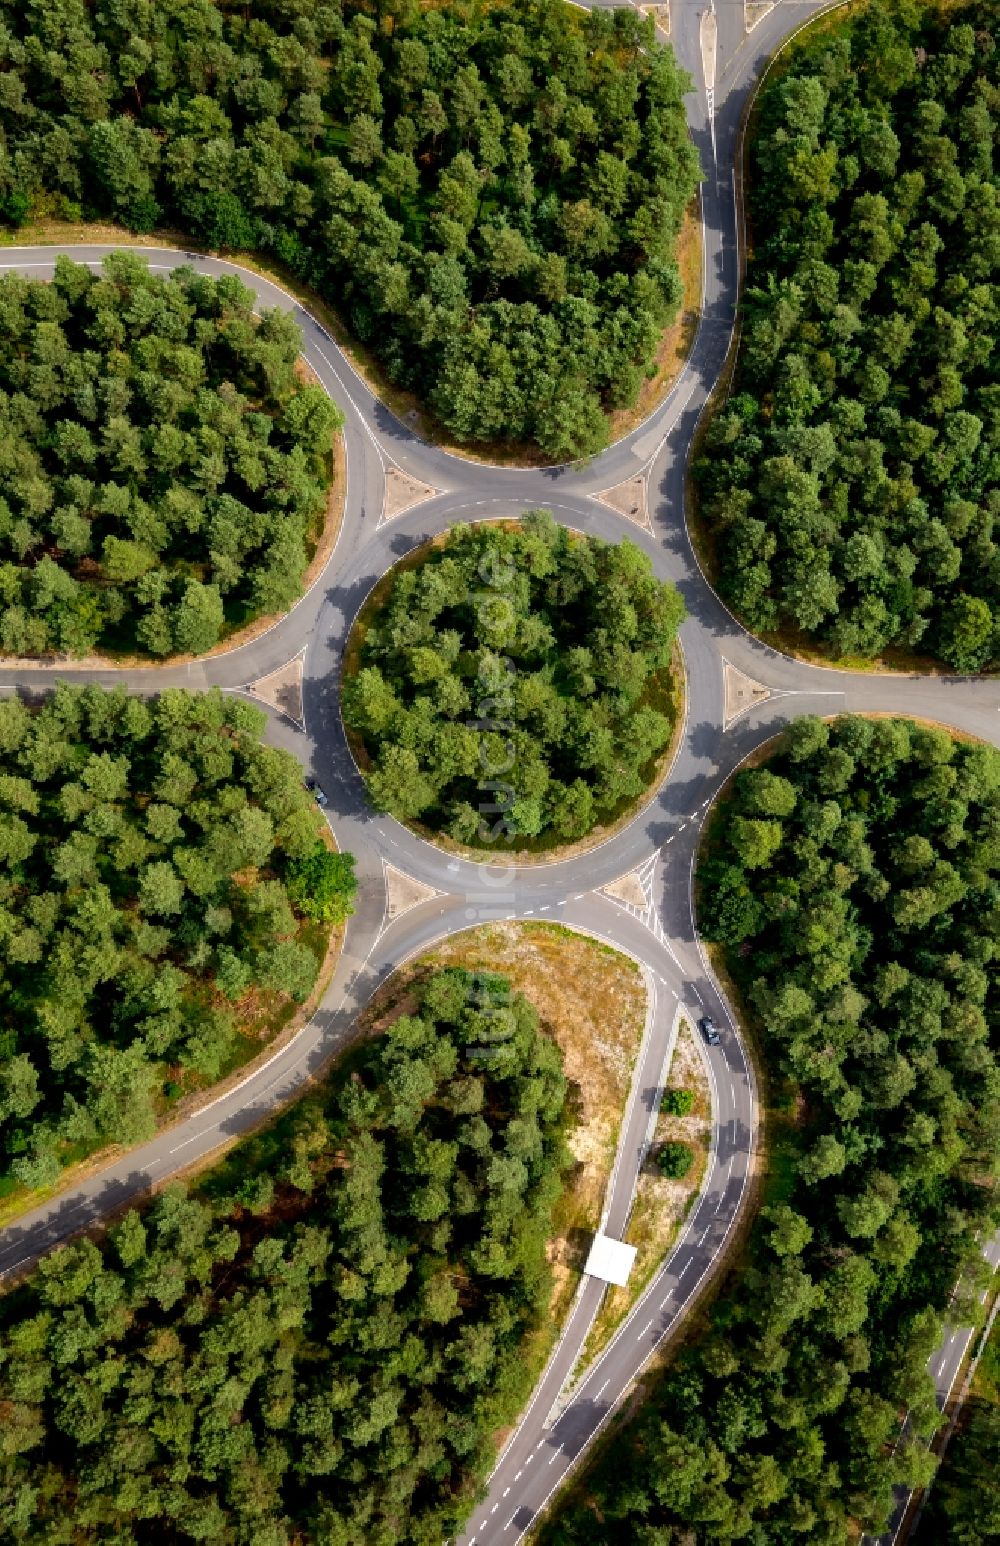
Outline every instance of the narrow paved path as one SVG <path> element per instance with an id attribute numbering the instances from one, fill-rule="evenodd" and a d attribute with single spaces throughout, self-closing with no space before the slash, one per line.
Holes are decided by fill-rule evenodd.
<path id="1" fill-rule="evenodd" d="M 342 533 L 323 575 L 293 610 L 258 640 L 186 667 L 111 671 L 0 666 L 0 689 L 44 690 L 57 675 L 154 693 L 167 685 L 240 691 L 304 651 L 304 731 L 272 714 L 268 737 L 292 750 L 326 787 L 337 840 L 356 855 L 361 893 L 334 978 L 317 1015 L 286 1047 L 209 1106 L 31 1213 L 0 1234 L 0 1276 L 27 1264 L 56 1243 L 251 1128 L 293 1095 L 350 1036 L 358 1010 L 399 963 L 445 934 L 495 918 L 548 917 L 591 931 L 637 956 L 656 983 L 656 1000 L 639 1072 L 623 1121 L 619 1160 L 607 1205 L 609 1233 L 623 1230 L 677 1002 L 693 1016 L 708 1008 L 724 1029 L 720 1046 L 706 1050 L 714 1093 L 714 1136 L 704 1191 L 683 1236 L 615 1339 L 586 1374 L 554 1424 L 546 1425 L 554 1401 L 578 1358 L 601 1297 L 601 1285 L 587 1278 L 551 1362 L 463 1539 L 483 1545 L 518 1540 L 619 1402 L 716 1261 L 745 1196 L 757 1125 L 753 1072 L 744 1045 L 706 966 L 694 923 L 691 886 L 695 847 L 705 813 L 723 783 L 746 756 L 801 712 L 888 711 L 923 716 L 996 742 L 1000 699 L 996 683 L 973 679 L 841 673 L 793 662 L 746 634 L 714 595 L 695 559 L 684 520 L 684 478 L 693 435 L 726 357 L 737 320 L 740 228 L 737 177 L 740 123 L 749 95 L 777 46 L 827 0 L 783 0 L 746 36 L 740 2 L 672 0 L 672 43 L 696 84 L 688 100 L 690 129 L 703 163 L 704 296 L 701 321 L 689 360 L 669 396 L 645 423 L 588 465 L 519 471 L 472 462 L 425 444 L 381 404 L 317 320 L 279 286 L 224 260 L 167 249 L 140 249 L 155 270 L 166 272 L 183 263 L 215 275 L 237 269 L 263 305 L 290 310 L 303 332 L 303 355 L 344 412 L 348 483 Z M 371 586 L 400 557 L 458 520 L 512 516 L 541 504 L 572 527 L 615 540 L 628 535 L 649 553 L 657 574 L 679 586 L 689 611 L 681 632 L 689 688 L 684 736 L 670 777 L 639 817 L 600 848 L 565 862 L 519 868 L 455 860 L 369 809 L 345 742 L 338 709 L 340 657 L 350 623 Z M 601 492 L 639 474 L 646 477 L 653 532 L 643 532 L 595 498 Z M 383 860 L 434 886 L 437 895 L 387 924 Z M 435 496 L 389 523 L 381 521 L 387 470 L 395 467 L 431 486 Z M 725 663 L 767 687 L 771 695 L 724 729 Z M 43 278 L 51 274 L 57 248 L 3 249 L 0 267 Z M 645 910 L 625 909 L 599 888 L 632 869 L 641 871 L 649 899 Z M 96 265 L 112 246 L 82 245 L 57 249 Z M 715 13 L 714 34 L 705 45 L 705 10 Z M 709 56 L 715 79 L 706 82 L 702 62 Z"/>

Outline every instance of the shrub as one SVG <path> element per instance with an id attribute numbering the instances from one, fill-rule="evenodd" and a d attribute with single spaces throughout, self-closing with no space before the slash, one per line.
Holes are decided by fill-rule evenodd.
<path id="1" fill-rule="evenodd" d="M 683 1141 L 670 1140 L 662 1144 L 657 1154 L 657 1164 L 664 1175 L 671 1179 L 681 1179 L 686 1176 L 692 1167 L 694 1156 L 691 1146 Z"/>

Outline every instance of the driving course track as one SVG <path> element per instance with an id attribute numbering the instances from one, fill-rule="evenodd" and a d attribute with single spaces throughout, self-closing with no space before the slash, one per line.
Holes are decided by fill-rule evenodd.
<path id="1" fill-rule="evenodd" d="M 398 964 L 445 934 L 495 919 L 541 918 L 586 930 L 629 952 L 644 965 L 651 986 L 649 1016 L 605 1208 L 605 1229 L 619 1237 L 626 1224 L 678 1002 L 693 1016 L 709 1008 L 724 1029 L 720 1046 L 704 1049 L 713 1091 L 714 1135 L 703 1190 L 677 1244 L 610 1345 L 578 1381 L 565 1405 L 553 1410 L 599 1306 L 604 1285 L 585 1276 L 557 1347 L 462 1539 L 483 1546 L 518 1541 L 612 1413 L 667 1332 L 682 1318 L 737 1220 L 750 1175 L 758 1122 L 751 1062 L 701 951 L 693 914 L 692 882 L 696 844 L 707 809 L 725 781 L 746 757 L 799 713 L 892 712 L 934 720 L 989 741 L 1000 740 L 997 685 L 987 680 L 836 672 L 786 658 L 749 636 L 720 603 L 697 565 L 684 522 L 684 478 L 695 429 L 727 357 L 737 318 L 740 227 L 737 174 L 743 114 L 753 88 L 779 44 L 829 0 L 783 0 L 746 35 L 743 0 L 719 0 L 712 10 L 717 34 L 714 82 L 703 69 L 704 6 L 700 0 L 673 0 L 671 42 L 697 86 L 687 99 L 690 129 L 703 163 L 704 294 L 701 321 L 689 359 L 669 397 L 642 426 L 587 465 L 527 470 L 500 468 L 450 455 L 419 440 L 377 400 L 321 325 L 290 294 L 238 264 L 172 249 L 138 249 L 157 272 L 185 264 L 215 275 L 236 269 L 262 305 L 291 310 L 303 333 L 303 355 L 346 416 L 347 494 L 340 538 L 322 576 L 293 610 L 258 639 L 200 662 L 158 669 L 78 670 L 71 665 L 0 669 L 0 689 L 45 692 L 56 675 L 149 693 L 171 686 L 241 691 L 304 651 L 304 729 L 270 713 L 267 738 L 290 749 L 323 783 L 339 845 L 357 858 L 358 903 L 333 980 L 315 1017 L 285 1047 L 201 1110 L 20 1219 L 0 1235 L 0 1276 L 24 1268 L 52 1246 L 249 1130 L 290 1099 L 350 1037 L 359 1009 Z M 371 810 L 345 741 L 339 713 L 339 663 L 351 622 L 370 587 L 401 557 L 459 520 L 511 517 L 539 505 L 569 526 L 615 541 L 627 535 L 649 554 L 657 575 L 678 585 L 689 611 L 680 635 L 688 680 L 685 730 L 669 779 L 630 825 L 595 850 L 568 860 L 519 868 L 453 858 Z M 4 248 L 0 268 L 48 278 L 58 252 L 95 265 L 116 246 Z M 388 522 L 381 521 L 387 469 L 394 466 L 434 488 L 435 496 Z M 437 894 L 388 923 L 383 860 L 431 885 Z M 634 526 L 594 496 L 642 473 L 654 531 Z M 724 662 L 771 690 L 724 730 Z M 649 902 L 645 910 L 627 909 L 599 889 L 633 869 L 641 871 Z"/>

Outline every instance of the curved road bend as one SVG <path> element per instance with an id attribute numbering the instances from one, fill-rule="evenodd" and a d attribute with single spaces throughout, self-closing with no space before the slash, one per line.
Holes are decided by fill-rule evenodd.
<path id="1" fill-rule="evenodd" d="M 681 1240 L 625 1325 L 581 1382 L 556 1424 L 546 1430 L 545 1417 L 582 1348 L 601 1290 L 588 1278 L 548 1370 L 502 1458 L 465 1540 L 509 1543 L 518 1538 L 647 1362 L 660 1335 L 680 1317 L 737 1216 L 756 1132 L 752 1074 L 739 1036 L 704 965 L 692 917 L 691 874 L 696 836 L 711 800 L 742 759 L 800 712 L 880 711 L 923 715 L 996 742 L 997 684 L 978 680 L 860 675 L 824 670 L 785 658 L 745 633 L 716 598 L 694 559 L 683 514 L 684 474 L 693 434 L 726 356 L 735 323 L 738 291 L 738 225 L 734 174 L 740 119 L 749 93 L 779 43 L 827 0 L 783 0 L 745 37 L 742 4 L 719 0 L 712 122 L 701 59 L 702 5 L 673 0 L 673 44 L 697 85 L 688 100 L 689 122 L 703 162 L 704 298 L 702 319 L 689 360 L 665 402 L 631 434 L 587 465 L 519 471 L 469 462 L 420 441 L 379 402 L 320 324 L 279 286 L 223 260 L 166 249 L 141 248 L 142 256 L 161 272 L 186 262 L 209 274 L 238 270 L 263 305 L 292 310 L 303 332 L 303 355 L 344 412 L 348 483 L 341 536 L 326 569 L 309 593 L 275 627 L 246 645 L 191 665 L 161 670 L 59 670 L 63 676 L 149 692 L 171 685 L 239 690 L 303 652 L 305 730 L 272 714 L 268 734 L 316 772 L 330 795 L 329 813 L 340 842 L 357 856 L 361 893 L 337 970 L 317 1016 L 283 1050 L 211 1104 L 0 1233 L 0 1276 L 19 1266 L 250 1128 L 299 1092 L 318 1067 L 349 1039 L 357 1012 L 380 981 L 406 957 L 442 935 L 496 917 L 551 917 L 586 928 L 634 953 L 655 977 L 658 999 L 622 1128 L 619 1162 L 609 1202 L 608 1232 L 624 1228 L 677 999 L 694 1015 L 703 1003 L 725 1027 L 721 1046 L 707 1053 L 717 1093 L 714 1144 L 705 1191 Z M 514 515 L 544 504 L 565 524 L 615 540 L 627 534 L 647 550 L 658 575 L 679 585 L 690 612 L 681 632 L 689 683 L 685 732 L 670 778 L 630 826 L 590 854 L 565 862 L 522 868 L 480 865 L 452 858 L 369 810 L 340 726 L 337 689 L 341 651 L 350 622 L 371 586 L 401 555 L 458 520 Z M 386 927 L 383 859 L 430 883 L 439 894 Z M 595 494 L 642 472 L 655 531 L 642 532 L 594 498 Z M 386 470 L 394 465 L 427 483 L 437 495 L 388 524 L 381 524 Z M 723 662 L 770 688 L 771 697 L 723 730 Z M 649 884 L 649 907 L 640 919 L 598 893 L 600 885 L 641 866 Z M 41 247 L 3 250 L 0 268 L 46 278 L 57 252 Z M 52 667 L 0 668 L 0 686 L 42 692 L 53 679 Z M 97 264 L 112 246 L 81 245 L 62 249 L 77 260 Z"/>

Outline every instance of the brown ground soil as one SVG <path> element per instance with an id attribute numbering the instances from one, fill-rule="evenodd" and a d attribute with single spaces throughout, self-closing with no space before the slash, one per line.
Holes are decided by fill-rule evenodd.
<path id="1" fill-rule="evenodd" d="M 635 407 L 616 410 L 609 415 L 610 438 L 612 443 L 632 432 L 652 414 L 668 394 L 688 357 L 697 330 L 702 298 L 702 233 L 700 203 L 697 196 L 687 208 L 679 235 L 676 255 L 683 289 L 682 300 L 675 320 L 663 333 L 654 359 L 652 371 L 644 380 Z"/>

